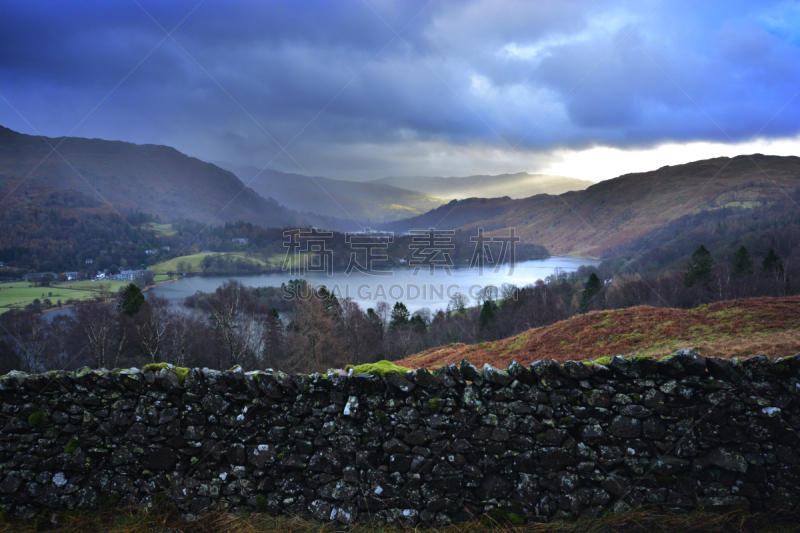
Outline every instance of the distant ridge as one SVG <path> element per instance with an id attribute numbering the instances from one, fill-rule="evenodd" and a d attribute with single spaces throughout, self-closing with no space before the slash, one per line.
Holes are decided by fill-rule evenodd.
<path id="1" fill-rule="evenodd" d="M 431 195 L 454 199 L 477 198 L 492 198 L 509 197 L 515 199 L 524 198 L 540 194 L 561 194 L 565 192 L 582 190 L 594 184 L 594 182 L 567 177 L 521 172 L 513 174 L 487 175 L 477 175 L 461 177 L 437 177 L 407 176 L 380 178 L 372 182 L 423 192 Z"/>
<path id="2" fill-rule="evenodd" d="M 387 222 L 422 214 L 450 200 L 433 196 L 424 193 L 379 183 L 336 180 L 318 176 L 312 177 L 300 174 L 286 173 L 271 169 L 265 169 L 219 161 L 214 161 L 217 165 L 234 173 L 258 193 L 265 197 L 270 197 L 293 210 L 346 219 L 354 219 L 366 223 Z"/>

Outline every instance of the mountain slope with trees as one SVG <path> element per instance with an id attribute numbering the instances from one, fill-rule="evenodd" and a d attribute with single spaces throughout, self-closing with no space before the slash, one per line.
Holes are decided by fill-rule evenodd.
<path id="1" fill-rule="evenodd" d="M 139 145 L 125 142 L 75 138 L 44 138 L 22 134 L 0 126 L 0 197 L 4 209 L 45 205 L 50 194 L 73 191 L 124 214 L 137 211 L 157 216 L 164 220 L 189 219 L 212 225 L 241 220 L 267 227 L 279 227 L 301 224 L 302 218 L 273 199 L 265 199 L 243 184 L 234 174 L 216 166 L 185 155 L 170 147 L 155 145 Z"/>

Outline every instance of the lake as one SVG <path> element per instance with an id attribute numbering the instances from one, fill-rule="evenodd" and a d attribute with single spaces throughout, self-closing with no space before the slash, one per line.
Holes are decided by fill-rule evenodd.
<path id="1" fill-rule="evenodd" d="M 475 296 L 482 287 L 493 285 L 500 288 L 503 283 L 511 283 L 520 287 L 533 283 L 552 274 L 558 269 L 570 272 L 576 270 L 582 265 L 598 265 L 600 260 L 587 258 L 551 257 L 547 259 L 515 263 L 512 273 L 508 265 L 503 265 L 498 273 L 492 268 L 485 268 L 482 274 L 476 269 L 465 267 L 450 268 L 450 275 L 438 268 L 434 276 L 423 270 L 415 275 L 412 267 L 391 270 L 391 276 L 374 276 L 354 271 L 348 275 L 343 272 L 335 272 L 330 276 L 320 273 L 307 273 L 303 278 L 313 285 L 325 285 L 339 297 L 353 297 L 364 309 L 372 307 L 382 299 L 393 305 L 395 301 L 403 301 L 412 313 L 420 308 L 427 307 L 434 311 L 446 307 L 452 295 L 457 292 L 468 295 L 471 304 L 475 304 Z M 173 282 L 160 284 L 149 290 L 147 294 L 156 294 L 164 297 L 174 304 L 181 304 L 186 297 L 198 291 L 212 292 L 228 279 L 235 279 L 248 286 L 259 287 L 272 286 L 279 287 L 290 280 L 289 272 L 244 276 L 200 276 L 183 278 Z"/>

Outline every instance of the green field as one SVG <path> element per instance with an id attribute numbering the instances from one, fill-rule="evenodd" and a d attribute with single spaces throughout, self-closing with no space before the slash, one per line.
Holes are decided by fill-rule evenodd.
<path id="1" fill-rule="evenodd" d="M 258 265 L 265 269 L 280 269 L 285 258 L 285 254 L 279 253 L 268 255 L 255 255 L 242 252 L 212 252 L 210 253 L 201 253 L 177 257 L 166 261 L 161 262 L 149 267 L 155 274 L 175 273 L 179 272 L 179 263 L 184 262 L 184 272 L 203 273 L 212 273 L 216 271 L 213 268 L 209 270 L 204 270 L 202 266 L 202 260 L 208 256 L 222 256 L 229 259 L 238 258 Z"/>
<path id="2" fill-rule="evenodd" d="M 176 235 L 177 231 L 173 228 L 172 224 L 159 224 L 152 222 L 144 224 L 139 227 L 150 230 L 160 236 L 167 236 L 165 237 Z"/>
<path id="3" fill-rule="evenodd" d="M 56 306 L 59 300 L 64 304 L 71 299 L 79 301 L 91 300 L 99 296 L 104 290 L 116 294 L 119 289 L 129 282 L 115 281 L 77 281 L 51 285 L 47 287 L 37 287 L 28 282 L 0 283 L 0 314 L 13 309 L 21 309 L 32 303 L 38 298 L 44 306 L 44 300 L 49 299 L 52 306 Z"/>

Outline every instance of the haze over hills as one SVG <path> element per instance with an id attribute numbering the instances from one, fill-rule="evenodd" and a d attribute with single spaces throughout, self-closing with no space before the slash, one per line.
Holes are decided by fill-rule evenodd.
<path id="1" fill-rule="evenodd" d="M 718 209 L 728 206 L 751 207 L 783 199 L 800 185 L 800 158 L 793 156 L 784 157 L 756 154 L 751 156 L 724 157 L 665 167 L 650 172 L 629 174 L 595 184 L 583 191 L 569 192 L 559 195 L 539 195 L 524 199 L 469 199 L 452 202 L 423 215 L 388 225 L 388 229 L 403 231 L 418 228 L 462 229 L 473 231 L 479 227 L 494 233 L 513 226 L 523 241 L 544 245 L 552 254 L 600 256 L 609 249 L 621 245 L 679 218 L 701 210 Z"/>
<path id="2" fill-rule="evenodd" d="M 418 192 L 380 183 L 337 180 L 317 176 L 313 177 L 292 173 L 286 173 L 270 169 L 263 170 L 256 167 L 218 161 L 215 164 L 236 174 L 241 180 L 258 193 L 265 197 L 270 197 L 292 209 L 332 217 L 355 220 L 366 223 L 386 222 L 421 214 L 447 202 L 449 198 L 441 198 Z"/>
<path id="3" fill-rule="evenodd" d="M 4 198 L 4 207 L 17 203 L 46 202 L 46 195 L 56 191 L 92 197 L 124 213 L 136 210 L 158 216 L 164 220 L 189 219 L 204 223 L 217 224 L 241 220 L 267 227 L 279 227 L 309 223 L 337 226 L 341 221 L 310 219 L 286 208 L 274 200 L 264 198 L 243 184 L 233 173 L 179 152 L 171 147 L 156 145 L 139 145 L 126 142 L 76 138 L 56 138 L 44 140 L 40 137 L 21 134 L 0 126 L 0 198 Z M 52 146 L 57 146 L 58 153 L 49 154 Z"/>
<path id="4" fill-rule="evenodd" d="M 565 192 L 582 190 L 594 184 L 594 182 L 566 177 L 520 172 L 513 174 L 489 175 L 476 175 L 461 177 L 441 177 L 407 176 L 390 177 L 374 180 L 370 183 L 384 184 L 426 193 L 435 196 L 454 199 L 477 198 L 493 198 L 508 197 L 516 199 L 525 198 L 539 194 L 561 194 Z"/>

